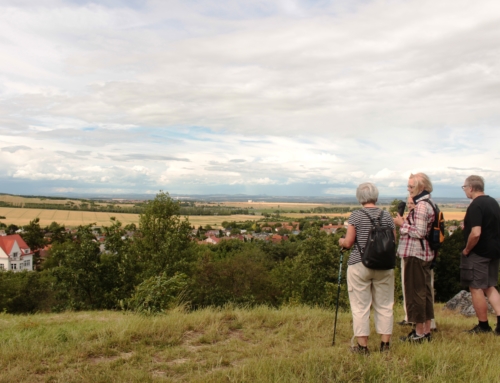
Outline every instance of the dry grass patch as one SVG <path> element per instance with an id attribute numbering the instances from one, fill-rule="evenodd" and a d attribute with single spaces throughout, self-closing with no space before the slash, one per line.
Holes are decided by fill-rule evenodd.
<path id="1" fill-rule="evenodd" d="M 334 312 L 317 308 L 297 307 L 243 309 L 239 308 L 208 309 L 187 313 L 180 310 L 156 317 L 146 317 L 116 312 L 92 312 L 14 316 L 0 313 L 0 321 L 4 329 L 0 334 L 0 382 L 289 382 L 364 382 L 493 382 L 500 376 L 500 369 L 496 360 L 500 338 L 492 335 L 464 336 L 462 331 L 472 326 L 475 321 L 441 309 L 438 305 L 436 313 L 439 330 L 431 344 L 414 345 L 402 344 L 397 341 L 398 337 L 407 333 L 410 329 L 396 326 L 391 352 L 387 354 L 377 354 L 378 337 L 372 337 L 368 344 L 373 353 L 368 357 L 353 355 L 348 352 L 352 333 L 350 312 L 340 312 L 337 331 L 337 345 L 331 346 Z M 395 318 L 399 319 L 403 312 L 398 306 Z"/>

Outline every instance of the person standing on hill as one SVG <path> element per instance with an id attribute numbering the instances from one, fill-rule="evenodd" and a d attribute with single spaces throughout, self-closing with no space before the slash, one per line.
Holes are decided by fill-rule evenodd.
<path id="1" fill-rule="evenodd" d="M 373 308 L 376 333 L 381 335 L 380 351 L 384 352 L 389 351 L 393 325 L 394 285 L 394 270 L 376 270 L 365 267 L 362 261 L 362 256 L 368 240 L 372 226 L 372 220 L 380 220 L 381 225 L 392 229 L 395 238 L 395 227 L 390 215 L 387 211 L 379 209 L 376 205 L 379 193 L 377 188 L 374 184 L 367 182 L 359 185 L 356 191 L 356 197 L 363 208 L 353 212 L 349 218 L 346 236 L 339 239 L 339 246 L 348 249 L 353 248 L 348 261 L 347 276 L 348 293 L 353 319 L 354 336 L 351 342 L 351 351 L 360 354 L 369 354 L 368 347 L 368 338 L 370 334 L 370 309 Z M 354 338 L 357 338 L 357 345 L 354 345 Z"/>
<path id="2" fill-rule="evenodd" d="M 410 174 L 407 189 L 415 204 L 414 212 L 411 220 L 405 220 L 398 214 L 393 223 L 400 227 L 400 236 L 397 253 L 399 257 L 404 258 L 404 291 L 408 321 L 416 324 L 415 329 L 406 337 L 400 339 L 413 343 L 420 343 L 431 339 L 430 327 L 431 321 L 434 317 L 431 277 L 431 264 L 435 254 L 426 239 L 430 232 L 435 216 L 434 209 L 430 204 L 434 204 L 430 198 L 430 194 L 433 190 L 432 184 L 428 176 L 424 173 Z"/>
<path id="3" fill-rule="evenodd" d="M 462 187 L 467 197 L 472 200 L 467 210 L 464 220 L 464 239 L 466 244 L 461 256 L 460 275 L 462 285 L 469 287 L 471 293 L 472 301 L 479 323 L 473 328 L 466 332 L 474 334 L 492 332 L 488 319 L 486 296 L 494 309 L 497 316 L 497 325 L 494 333 L 500 336 L 500 295 L 496 288 L 498 280 L 500 257 L 500 207 L 497 201 L 484 193 L 484 181 L 482 177 L 475 175 L 470 175 Z"/>

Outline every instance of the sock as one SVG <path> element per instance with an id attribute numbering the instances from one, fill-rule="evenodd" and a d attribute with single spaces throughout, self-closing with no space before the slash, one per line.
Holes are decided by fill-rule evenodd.
<path id="1" fill-rule="evenodd" d="M 367 346 L 361 346 L 358 342 L 358 348 L 363 349 L 367 349 Z"/>
<path id="2" fill-rule="evenodd" d="M 479 324 L 480 328 L 484 329 L 486 330 L 490 328 L 488 321 L 479 321 Z"/>
<path id="3" fill-rule="evenodd" d="M 500 315 L 498 316 L 497 317 L 497 329 L 500 329 Z"/>
<path id="4" fill-rule="evenodd" d="M 382 340 L 381 344 L 381 348 L 389 348 L 390 346 L 390 342 L 383 342 Z"/>

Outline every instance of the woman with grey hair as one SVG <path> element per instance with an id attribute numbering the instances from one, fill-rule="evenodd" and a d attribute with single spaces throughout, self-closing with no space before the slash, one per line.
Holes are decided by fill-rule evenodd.
<path id="1" fill-rule="evenodd" d="M 344 248 L 352 250 L 348 261 L 347 278 L 348 291 L 353 319 L 354 338 L 358 338 L 356 346 L 352 340 L 351 351 L 357 353 L 368 354 L 368 338 L 370 334 L 370 308 L 373 307 L 374 313 L 375 329 L 381 336 L 380 351 L 388 351 L 393 328 L 394 282 L 394 270 L 376 270 L 365 267 L 361 257 L 367 242 L 372 224 L 370 219 L 377 220 L 380 215 L 381 225 L 390 227 L 394 230 L 395 226 L 389 213 L 374 206 L 378 199 L 378 189 L 374 184 L 366 182 L 359 185 L 356 192 L 356 197 L 363 208 L 352 213 L 348 220 L 348 227 L 346 237 L 339 240 L 339 245 Z"/>

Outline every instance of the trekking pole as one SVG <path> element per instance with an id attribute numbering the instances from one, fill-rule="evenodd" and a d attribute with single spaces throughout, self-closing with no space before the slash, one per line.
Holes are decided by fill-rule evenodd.
<path id="1" fill-rule="evenodd" d="M 335 315 L 334 326 L 333 338 L 332 345 L 333 346 L 335 345 L 336 327 L 337 323 L 337 319 L 339 304 L 339 300 L 341 281 L 342 272 L 343 254 L 343 247 L 341 247 L 340 250 L 340 261 L 338 279 L 338 284 L 337 299 Z"/>

